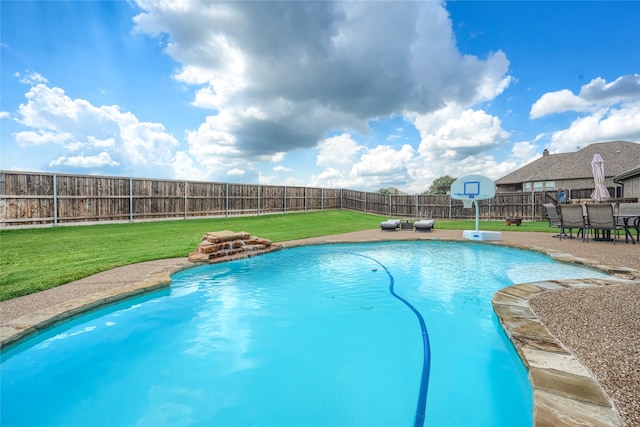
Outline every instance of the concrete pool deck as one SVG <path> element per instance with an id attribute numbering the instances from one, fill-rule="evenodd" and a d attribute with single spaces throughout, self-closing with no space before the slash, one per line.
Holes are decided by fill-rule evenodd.
<path id="1" fill-rule="evenodd" d="M 584 425 L 601 426 L 640 425 L 640 398 L 636 392 L 640 387 L 640 258 L 640 244 L 603 242 L 557 239 L 548 233 L 506 231 L 501 242 L 486 243 L 512 246 L 546 253 L 556 259 L 605 270 L 612 274 L 611 279 L 548 281 L 517 285 L 498 291 L 493 298 L 494 308 L 504 328 L 527 367 L 534 392 L 534 418 L 536 426 L 563 426 Z M 194 265 L 186 257 L 153 261 L 118 268 L 45 291 L 0 303 L 0 343 L 4 346 L 54 323 L 62 321 L 89 309 L 128 297 L 168 287 L 172 273 Z M 384 231 L 377 229 L 280 243 L 284 248 L 310 244 L 407 240 L 462 240 L 462 231 L 436 229 L 430 232 L 415 232 L 410 230 Z"/>

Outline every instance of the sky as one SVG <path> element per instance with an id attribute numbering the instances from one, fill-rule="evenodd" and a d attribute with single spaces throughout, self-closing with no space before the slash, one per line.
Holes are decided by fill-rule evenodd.
<path id="1" fill-rule="evenodd" d="M 0 127 L 0 169 L 6 170 L 350 189 L 369 191 L 394 187 L 411 194 L 425 192 L 437 177 L 482 174 L 495 180 L 540 157 L 545 148 L 552 153 L 571 152 L 592 143 L 617 140 L 640 141 L 640 1 L 497 1 L 352 1 L 240 1 L 224 2 L 191 0 L 47 1 L 4 1 L 0 2 Z"/>

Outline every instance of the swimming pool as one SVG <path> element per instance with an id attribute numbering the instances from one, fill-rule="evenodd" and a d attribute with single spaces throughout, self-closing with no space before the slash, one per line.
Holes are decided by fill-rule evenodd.
<path id="1" fill-rule="evenodd" d="M 1 378 L 2 386 L 0 423 L 4 426 L 53 425 L 163 425 L 364 426 L 415 425 L 419 404 L 421 369 L 424 363 L 423 336 L 416 314 L 389 292 L 391 280 L 398 295 L 411 304 L 424 320 L 430 340 L 430 371 L 424 425 L 520 426 L 532 424 L 531 389 L 523 366 L 494 316 L 490 300 L 496 289 L 531 280 L 605 276 L 597 271 L 559 263 L 542 254 L 498 246 L 455 242 L 425 241 L 300 247 L 248 259 L 186 270 L 174 275 L 171 289 L 102 309 L 42 333 L 2 355 Z"/>

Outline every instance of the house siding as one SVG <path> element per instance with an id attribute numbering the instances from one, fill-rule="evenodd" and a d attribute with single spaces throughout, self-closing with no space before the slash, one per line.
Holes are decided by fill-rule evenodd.
<path id="1" fill-rule="evenodd" d="M 546 191 L 577 190 L 591 189 L 595 187 L 594 178 L 586 179 L 558 180 L 551 180 L 555 183 L 554 190 L 545 189 Z M 513 184 L 515 185 L 504 185 L 496 187 L 496 193 L 504 193 L 518 191 L 523 191 L 523 185 Z M 613 178 L 607 178 L 605 181 L 605 185 L 611 190 L 613 189 L 619 193 L 621 192 L 621 185 L 613 182 Z M 635 183 L 636 186 L 640 186 L 640 184 Z M 617 186 L 618 190 L 615 190 Z"/>
<path id="2" fill-rule="evenodd" d="M 637 176 L 630 178 L 621 182 L 624 187 L 624 197 L 637 197 L 640 201 L 640 176 Z"/>

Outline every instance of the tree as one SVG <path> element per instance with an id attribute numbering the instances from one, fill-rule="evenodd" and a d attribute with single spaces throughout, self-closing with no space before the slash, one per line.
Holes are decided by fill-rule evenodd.
<path id="1" fill-rule="evenodd" d="M 382 188 L 377 191 L 377 193 L 387 195 L 391 194 L 392 195 L 405 195 L 405 193 L 401 191 L 394 187 L 389 187 L 387 188 Z"/>
<path id="2" fill-rule="evenodd" d="M 448 175 L 444 175 L 446 176 L 439 177 L 435 179 L 427 191 L 427 194 L 445 194 L 449 191 L 451 186 L 453 182 L 455 182 L 457 178 L 454 178 Z"/>

